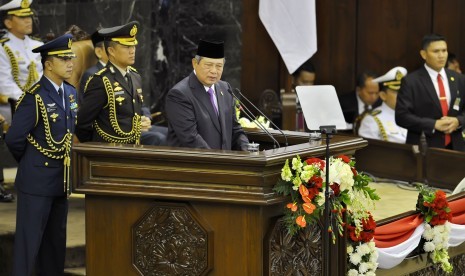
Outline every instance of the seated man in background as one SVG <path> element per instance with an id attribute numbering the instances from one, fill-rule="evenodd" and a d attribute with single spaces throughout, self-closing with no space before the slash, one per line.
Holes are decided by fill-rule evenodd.
<path id="1" fill-rule="evenodd" d="M 339 99 L 348 128 L 352 128 L 358 123 L 361 116 L 364 112 L 367 112 L 381 105 L 382 101 L 379 98 L 379 87 L 378 83 L 373 82 L 377 75 L 372 72 L 368 71 L 364 72 L 358 76 L 356 84 L 356 90 L 344 95 L 340 96 Z"/>
<path id="2" fill-rule="evenodd" d="M 384 75 L 373 80 L 374 83 L 379 83 L 381 87 L 379 95 L 383 102 L 382 105 L 367 113 L 365 115 L 361 120 L 358 135 L 367 138 L 399 143 L 405 143 L 407 134 L 407 130 L 396 125 L 395 120 L 395 109 L 398 90 L 400 89 L 401 79 L 407 74 L 407 70 L 402 67 L 395 67 Z"/>
<path id="3" fill-rule="evenodd" d="M 296 86 L 309 86 L 314 85 L 316 77 L 316 71 L 314 66 L 310 60 L 309 60 L 304 63 L 292 74 L 292 78 L 294 90 Z M 306 127 L 305 122 L 300 103 L 298 97 L 296 99 L 296 131 L 305 131 Z"/>
<path id="4" fill-rule="evenodd" d="M 229 83 L 220 80 L 225 63 L 224 52 L 224 43 L 219 41 L 210 41 L 200 40 L 198 47 L 197 54 L 192 60 L 193 72 L 174 86 L 167 94 L 165 104 L 166 115 L 168 122 L 168 137 L 167 142 L 169 146 L 211 149 L 236 150 L 247 150 L 248 140 L 242 128 L 236 119 L 235 104 Z"/>
<path id="5" fill-rule="evenodd" d="M 461 74 L 462 72 L 460 68 L 460 64 L 455 54 L 451 53 L 448 53 L 447 65 L 447 69 L 449 69 Z"/>
<path id="6" fill-rule="evenodd" d="M 86 85 L 92 75 L 93 75 L 105 67 L 108 61 L 108 57 L 105 50 L 104 43 L 104 38 L 100 35 L 97 30 L 91 35 L 91 39 L 94 49 L 94 53 L 98 60 L 96 64 L 85 71 L 82 76 L 80 82 L 80 89 L 78 97 L 79 103 L 82 103 L 82 100 Z"/>

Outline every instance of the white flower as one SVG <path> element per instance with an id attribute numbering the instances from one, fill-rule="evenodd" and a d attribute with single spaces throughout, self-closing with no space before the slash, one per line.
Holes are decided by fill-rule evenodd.
<path id="1" fill-rule="evenodd" d="M 350 254 L 354 252 L 354 250 L 352 246 L 350 245 L 348 246 L 347 247 L 347 254 Z"/>
<path id="2" fill-rule="evenodd" d="M 373 271 L 369 271 L 364 275 L 369 276 L 376 276 L 376 273 Z"/>
<path id="3" fill-rule="evenodd" d="M 428 241 L 432 240 L 434 236 L 434 232 L 432 228 L 430 227 L 426 227 L 427 224 L 428 226 L 430 225 L 426 223 L 425 226 L 425 230 L 423 234 L 422 235 L 424 239 Z"/>
<path id="4" fill-rule="evenodd" d="M 435 244 L 434 246 L 433 242 L 425 242 L 424 246 L 424 250 L 427 252 L 433 252 L 435 249 Z"/>
<path id="5" fill-rule="evenodd" d="M 357 253 L 352 253 L 349 258 L 351 263 L 355 265 L 358 265 L 360 263 L 361 259 L 361 255 Z"/>
<path id="6" fill-rule="evenodd" d="M 368 267 L 367 263 L 363 262 L 361 264 L 360 262 L 359 268 L 359 272 L 362 273 L 366 273 L 368 271 Z"/>
<path id="7" fill-rule="evenodd" d="M 325 202 L 325 196 L 323 191 L 321 191 L 317 196 L 316 202 L 318 205 L 319 206 L 323 206 Z"/>
<path id="8" fill-rule="evenodd" d="M 369 246 L 371 251 L 374 251 L 376 249 L 376 245 L 375 242 L 371 241 L 368 243 L 368 247 Z"/>
<path id="9" fill-rule="evenodd" d="M 356 250 L 357 252 L 358 253 L 362 255 L 363 256 L 367 254 L 371 251 L 368 244 L 366 243 L 362 243 L 364 244 L 359 245 Z"/>
<path id="10" fill-rule="evenodd" d="M 332 159 L 332 162 L 330 162 L 329 173 L 329 182 L 332 183 L 338 183 L 340 186 L 341 191 L 351 189 L 354 183 L 353 177 L 353 173 L 349 165 L 341 160 L 342 159 Z M 325 174 L 325 170 L 323 170 L 323 174 Z"/>
<path id="11" fill-rule="evenodd" d="M 350 269 L 347 274 L 347 276 L 358 276 L 358 271 L 354 269 Z"/>

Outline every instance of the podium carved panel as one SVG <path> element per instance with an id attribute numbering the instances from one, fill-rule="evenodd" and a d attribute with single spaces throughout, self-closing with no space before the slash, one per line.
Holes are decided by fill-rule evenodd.
<path id="1" fill-rule="evenodd" d="M 318 224 L 311 224 L 293 236 L 289 234 L 287 230 L 282 218 L 277 220 L 276 224 L 272 230 L 269 241 L 269 275 L 273 276 L 284 275 L 321 275 L 322 271 L 322 245 L 321 230 Z"/>
<path id="2" fill-rule="evenodd" d="M 209 269 L 209 254 L 211 257 L 212 251 L 210 244 L 213 240 L 209 238 L 209 232 L 202 223 L 198 220 L 194 210 L 186 204 L 169 204 L 163 203 L 152 208 L 137 222 L 133 229 L 133 243 L 134 265 L 142 275 L 203 275 L 207 273 Z"/>

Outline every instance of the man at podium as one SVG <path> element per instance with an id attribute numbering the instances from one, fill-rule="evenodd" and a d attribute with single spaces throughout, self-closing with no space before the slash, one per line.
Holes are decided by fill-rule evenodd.
<path id="1" fill-rule="evenodd" d="M 168 122 L 168 133 L 167 142 L 168 146 L 230 150 L 247 150 L 248 140 L 235 115 L 235 107 L 230 84 L 220 80 L 225 63 L 224 52 L 224 43 L 220 41 L 210 41 L 200 40 L 198 47 L 197 54 L 192 60 L 193 72 L 174 86 L 167 94 L 165 109 Z"/>

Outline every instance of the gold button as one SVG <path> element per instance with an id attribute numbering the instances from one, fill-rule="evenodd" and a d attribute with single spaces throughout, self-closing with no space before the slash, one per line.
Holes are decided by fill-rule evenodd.
<path id="1" fill-rule="evenodd" d="M 69 119 L 69 116 L 65 117 L 68 119 Z"/>
<path id="2" fill-rule="evenodd" d="M 135 103 L 135 99 L 133 99 L 133 103 Z"/>
<path id="3" fill-rule="evenodd" d="M 45 166 L 48 166 L 48 162 L 45 162 Z"/>

